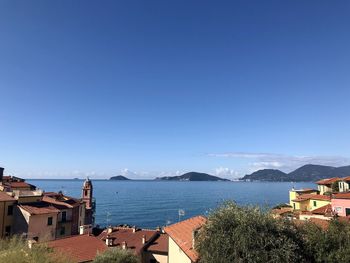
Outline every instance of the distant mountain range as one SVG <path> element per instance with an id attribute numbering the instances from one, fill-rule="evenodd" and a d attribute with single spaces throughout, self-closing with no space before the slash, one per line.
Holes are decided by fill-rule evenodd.
<path id="1" fill-rule="evenodd" d="M 114 176 L 109 179 L 111 180 L 130 180 L 130 179 L 124 176 L 120 175 L 116 176 Z"/>
<path id="2" fill-rule="evenodd" d="M 270 181 L 291 181 L 295 182 L 302 181 L 317 181 L 321 179 L 332 177 L 343 177 L 350 176 L 350 166 L 336 167 L 327 166 L 319 165 L 307 164 L 289 173 L 285 173 L 279 170 L 271 169 L 266 169 L 260 170 L 248 175 L 245 175 L 241 180 L 247 180 Z"/>
<path id="3" fill-rule="evenodd" d="M 192 172 L 188 172 L 190 173 L 186 173 L 180 176 L 175 176 L 157 177 L 155 180 L 177 181 L 230 181 L 230 180 L 222 178 L 204 173 Z"/>

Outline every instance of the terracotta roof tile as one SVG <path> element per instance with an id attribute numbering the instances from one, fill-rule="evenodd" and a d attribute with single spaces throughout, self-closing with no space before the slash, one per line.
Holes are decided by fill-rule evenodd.
<path id="1" fill-rule="evenodd" d="M 106 229 L 98 236 L 99 239 L 104 240 L 106 239 L 107 235 L 115 239 L 113 241 L 113 246 L 120 247 L 121 247 L 123 242 L 126 242 L 127 246 L 127 248 L 133 250 L 136 254 L 140 254 L 145 245 L 145 244 L 142 243 L 142 238 L 144 235 L 146 239 L 146 243 L 155 237 L 158 233 L 158 231 L 154 230 L 147 230 L 137 229 L 134 233 L 133 228 L 127 227 L 113 227 L 113 232 L 112 232 L 108 234 Z"/>
<path id="2" fill-rule="evenodd" d="M 4 184 L 12 188 L 29 188 L 33 189 L 36 187 L 32 185 L 25 182 L 9 182 Z"/>
<path id="3" fill-rule="evenodd" d="M 327 205 L 321 207 L 313 210 L 310 212 L 313 214 L 327 215 L 331 215 L 332 211 L 332 207 L 331 204 L 327 204 Z"/>
<path id="4" fill-rule="evenodd" d="M 350 176 L 346 176 L 348 177 L 341 178 L 342 181 L 350 181 Z"/>
<path id="5" fill-rule="evenodd" d="M 309 221 L 317 225 L 323 229 L 325 230 L 328 229 L 330 221 L 328 220 L 321 219 L 317 218 L 310 218 Z"/>
<path id="6" fill-rule="evenodd" d="M 0 202 L 3 201 L 14 201 L 15 199 L 9 195 L 4 192 L 1 192 L 0 190 Z"/>
<path id="7" fill-rule="evenodd" d="M 332 198 L 335 199 L 350 199 L 350 192 L 344 192 L 342 193 L 336 193 L 332 195 Z"/>
<path id="8" fill-rule="evenodd" d="M 281 207 L 283 208 L 273 209 L 271 210 L 272 214 L 278 215 L 282 215 L 288 213 L 292 213 L 292 208 L 288 207 Z"/>
<path id="9" fill-rule="evenodd" d="M 148 247 L 145 249 L 148 251 L 157 252 L 168 253 L 168 242 L 169 236 L 166 234 L 159 234 L 156 239 L 152 241 Z"/>
<path id="10" fill-rule="evenodd" d="M 309 222 L 310 222 L 320 227 L 324 230 L 326 230 L 328 228 L 330 221 L 331 220 L 327 220 L 316 218 L 311 218 L 307 220 L 302 220 L 296 219 L 298 220 L 293 220 L 293 221 L 297 226 L 301 226 Z"/>
<path id="11" fill-rule="evenodd" d="M 77 199 L 70 197 L 62 195 L 56 194 L 58 195 L 48 195 L 45 192 L 42 200 L 46 202 L 50 203 L 54 205 L 64 206 L 70 208 L 76 207 L 77 206 L 81 203 L 79 199 Z"/>
<path id="12" fill-rule="evenodd" d="M 205 217 L 201 216 L 198 216 L 191 218 L 175 224 L 169 226 L 165 228 L 165 231 L 184 252 L 192 261 L 196 262 L 198 259 L 198 254 L 194 249 L 192 246 L 192 232 L 205 224 L 207 219 Z"/>
<path id="13" fill-rule="evenodd" d="M 342 179 L 340 178 L 337 177 L 333 178 L 329 178 L 320 180 L 316 182 L 316 184 L 323 185 L 329 185 Z"/>
<path id="14" fill-rule="evenodd" d="M 291 201 L 293 201 L 298 202 L 308 200 L 310 199 L 315 200 L 319 200 L 330 201 L 331 199 L 331 197 L 327 195 L 311 194 L 302 194 L 304 195 L 300 195 L 295 199 Z"/>
<path id="15" fill-rule="evenodd" d="M 75 262 L 83 262 L 92 261 L 96 257 L 97 253 L 101 253 L 108 249 L 105 243 L 99 239 L 93 236 L 87 235 L 76 235 L 78 236 L 73 236 L 48 242 L 47 245 L 52 248 L 53 248 L 56 253 L 63 253 L 68 255 Z"/>
<path id="16" fill-rule="evenodd" d="M 23 209 L 32 215 L 48 214 L 57 213 L 60 211 L 51 205 L 45 202 L 34 202 L 36 203 L 32 203 L 22 204 L 18 206 Z"/>

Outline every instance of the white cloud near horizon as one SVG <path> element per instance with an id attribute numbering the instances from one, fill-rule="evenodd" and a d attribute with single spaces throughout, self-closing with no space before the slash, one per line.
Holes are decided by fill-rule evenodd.
<path id="1" fill-rule="evenodd" d="M 215 169 L 215 171 L 214 175 L 220 177 L 222 177 L 231 178 L 231 179 L 239 177 L 240 174 L 236 171 L 232 169 L 225 167 L 219 167 Z"/>
<path id="2" fill-rule="evenodd" d="M 239 152 L 228 152 L 226 153 L 212 153 L 207 155 L 211 157 L 226 158 L 246 159 L 251 160 L 248 166 L 249 172 L 253 172 L 262 169 L 279 169 L 285 172 L 289 172 L 294 170 L 304 165 L 308 164 L 312 164 L 332 166 L 338 167 L 348 165 L 350 164 L 350 158 L 342 156 L 304 156 L 290 155 L 270 153 L 261 153 Z"/>

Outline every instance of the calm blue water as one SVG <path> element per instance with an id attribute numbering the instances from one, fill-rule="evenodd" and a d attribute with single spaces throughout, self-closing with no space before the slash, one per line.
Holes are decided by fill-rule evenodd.
<path id="1" fill-rule="evenodd" d="M 213 209 L 226 200 L 233 200 L 242 205 L 249 204 L 270 207 L 283 202 L 288 202 L 288 191 L 292 188 L 292 183 L 272 182 L 181 182 L 155 181 L 119 181 L 93 180 L 94 192 L 94 196 L 97 202 L 96 219 L 96 223 L 102 225 L 113 224 L 111 225 L 122 224 L 135 225 L 146 228 L 153 228 L 176 222 L 178 221 L 178 210 L 181 209 L 185 210 L 185 215 L 181 219 L 189 218 L 189 217 L 200 214 L 206 215 Z M 79 198 L 81 195 L 82 180 L 29 180 L 27 181 L 46 191 L 57 191 L 62 190 L 64 194 Z M 295 188 L 315 187 L 315 184 L 311 183 L 294 183 Z"/>

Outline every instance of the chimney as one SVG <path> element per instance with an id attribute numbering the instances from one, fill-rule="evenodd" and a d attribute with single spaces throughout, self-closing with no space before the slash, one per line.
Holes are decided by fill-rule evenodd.
<path id="1" fill-rule="evenodd" d="M 124 240 L 122 243 L 122 249 L 125 250 L 127 249 L 127 244 Z"/>
<path id="2" fill-rule="evenodd" d="M 133 232 L 134 234 L 137 230 L 136 226 L 133 226 Z"/>
<path id="3" fill-rule="evenodd" d="M 198 232 L 198 229 L 196 229 L 192 231 L 192 248 L 195 249 L 195 243 Z"/>
<path id="4" fill-rule="evenodd" d="M 146 236 L 144 234 L 142 237 L 142 244 L 145 244 L 146 242 Z"/>
<path id="5" fill-rule="evenodd" d="M 4 168 L 0 167 L 0 182 L 2 182 L 4 173 Z"/>
<path id="6" fill-rule="evenodd" d="M 92 225 L 81 225 L 79 228 L 79 234 L 82 235 L 86 234 L 90 235 L 92 232 Z"/>
<path id="7" fill-rule="evenodd" d="M 107 246 L 109 247 L 113 246 L 113 238 L 109 235 L 107 235 L 105 241 Z"/>
<path id="8" fill-rule="evenodd" d="M 36 242 L 37 244 L 37 241 L 33 239 L 31 239 L 27 241 L 28 243 L 29 250 L 30 248 L 31 250 L 33 246 Z"/>
<path id="9" fill-rule="evenodd" d="M 109 226 L 107 229 L 107 234 L 109 234 L 113 232 L 113 230 L 112 226 Z"/>

